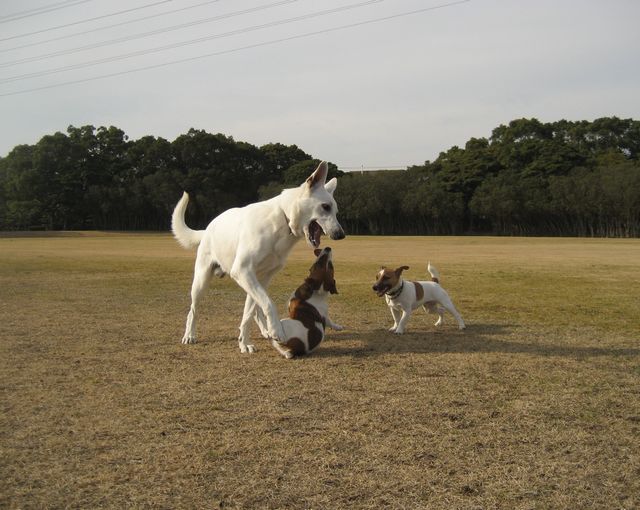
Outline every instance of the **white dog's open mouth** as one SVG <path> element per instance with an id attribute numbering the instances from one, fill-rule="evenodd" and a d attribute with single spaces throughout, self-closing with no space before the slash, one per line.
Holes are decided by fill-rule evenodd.
<path id="1" fill-rule="evenodd" d="M 320 240 L 323 230 L 319 224 L 313 219 L 308 226 L 308 239 L 312 246 L 316 248 L 320 246 Z"/>

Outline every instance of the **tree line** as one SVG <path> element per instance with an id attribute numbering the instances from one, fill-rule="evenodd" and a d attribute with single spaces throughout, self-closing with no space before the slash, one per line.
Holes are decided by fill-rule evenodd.
<path id="1" fill-rule="evenodd" d="M 340 208 L 339 218 L 347 233 L 392 235 L 467 234 L 596 236 L 640 237 L 640 121 L 610 117 L 589 121 L 559 121 L 545 124 L 535 119 L 519 119 L 495 128 L 489 138 L 471 138 L 463 148 L 454 146 L 433 160 L 399 171 L 343 173 L 330 163 L 330 176 L 340 176 L 336 197 Z M 319 162 L 297 146 L 272 143 L 259 147 L 219 134 L 192 129 L 171 142 L 151 136 L 132 141 L 117 127 L 69 126 L 67 132 L 44 136 L 36 145 L 18 145 L 0 161 L 0 230 L 44 229 L 168 230 L 170 214 L 183 189 L 191 194 L 188 222 L 200 229 L 223 210 L 273 196 L 283 188 L 300 185 Z"/>

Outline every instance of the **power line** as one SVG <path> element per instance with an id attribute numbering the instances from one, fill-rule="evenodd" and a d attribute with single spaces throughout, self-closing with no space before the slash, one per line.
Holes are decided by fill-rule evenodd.
<path id="1" fill-rule="evenodd" d="M 460 0 L 454 2 L 382 17 L 316 31 L 283 38 L 276 39 L 235 48 L 177 60 L 101 75 L 88 78 L 73 80 L 45 86 L 0 94 L 0 97 L 6 97 L 55 88 L 74 84 L 85 83 L 102 79 L 171 66 L 172 65 L 194 61 L 212 57 L 235 53 L 260 47 L 286 42 L 363 26 L 370 24 L 408 16 L 450 7 L 470 2 L 472 0 Z"/>
<path id="2" fill-rule="evenodd" d="M 230 13 L 227 13 L 212 17 L 193 21 L 138 34 L 135 34 L 79 47 L 50 53 L 32 57 L 28 57 L 18 60 L 0 63 L 0 67 L 5 67 L 48 59 L 48 58 L 67 55 L 79 52 L 111 45 L 160 34 L 202 24 L 222 20 L 275 7 L 297 2 L 298 0 L 281 0 L 277 2 Z"/>
<path id="3" fill-rule="evenodd" d="M 221 38 L 232 36 L 300 21 L 357 8 L 381 2 L 386 0 L 366 0 L 366 1 L 308 14 L 286 19 L 274 21 L 264 24 L 247 27 L 227 32 L 176 43 L 149 49 L 136 51 L 86 62 L 79 63 L 52 69 L 19 75 L 11 76 L 6 78 L 0 79 L 0 83 L 5 83 L 49 75 L 67 71 L 80 69 L 102 64 L 155 53 Z"/>
<path id="4" fill-rule="evenodd" d="M 199 7 L 213 3 L 216 3 L 222 0 L 210 0 L 193 5 L 180 8 L 121 22 L 96 28 L 89 30 L 61 36 L 5 49 L 0 49 L 0 53 L 36 46 L 51 42 L 96 32 L 133 23 L 167 15 Z M 74 25 L 80 24 L 102 18 L 102 17 L 79 21 L 65 25 L 48 28 L 33 32 L 0 39 L 1 42 L 29 36 L 59 29 Z M 103 16 L 104 17 L 114 16 L 114 14 Z M 144 6 L 140 8 L 145 8 L 150 6 Z M 151 4 L 152 7 L 158 4 Z"/>
<path id="5" fill-rule="evenodd" d="M 66 8 L 89 2 L 94 0 L 71 0 L 73 1 L 68 1 L 57 4 L 52 4 L 49 8 L 45 7 L 42 7 L 38 9 L 33 9 L 29 11 L 23 11 L 23 14 L 17 15 L 19 14 L 9 15 L 5 16 L 0 19 L 0 23 L 6 23 L 11 22 L 22 19 Z"/>
<path id="6" fill-rule="evenodd" d="M 120 11 L 74 22 L 28 33 L 1 39 L 0 42 L 18 38 L 20 38 L 45 32 L 89 22 L 135 11 L 174 1 L 175 0 L 162 0 L 160 1 L 133 8 Z M 87 2 L 93 0 L 83 0 L 77 3 Z"/>
<path id="7" fill-rule="evenodd" d="M 64 1 L 35 8 L 25 10 L 5 15 L 0 16 L 0 20 L 3 20 L 7 18 L 13 18 L 17 16 L 28 14 L 45 9 L 58 6 L 70 3 L 76 0 L 64 0 Z"/>

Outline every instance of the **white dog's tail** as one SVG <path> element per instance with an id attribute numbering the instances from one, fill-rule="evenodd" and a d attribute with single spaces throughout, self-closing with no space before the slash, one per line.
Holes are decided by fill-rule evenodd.
<path id="1" fill-rule="evenodd" d="M 185 248 L 194 248 L 198 246 L 203 236 L 204 231 L 190 229 L 185 222 L 185 213 L 189 199 L 188 193 L 184 192 L 182 197 L 176 206 L 173 212 L 171 226 L 173 234 L 177 241 Z"/>
<path id="2" fill-rule="evenodd" d="M 439 283 L 440 277 L 438 270 L 428 262 L 428 265 L 427 270 L 431 276 L 432 277 L 432 281 L 436 283 Z"/>

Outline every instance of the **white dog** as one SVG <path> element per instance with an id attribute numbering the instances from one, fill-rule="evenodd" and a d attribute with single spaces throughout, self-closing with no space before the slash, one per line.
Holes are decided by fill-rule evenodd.
<path id="1" fill-rule="evenodd" d="M 182 340 L 183 344 L 195 343 L 196 308 L 200 297 L 213 275 L 221 277 L 228 273 L 247 293 L 242 321 L 240 326 L 239 345 L 241 352 L 255 352 L 256 348 L 250 341 L 249 330 L 251 318 L 255 319 L 264 337 L 281 341 L 286 340 L 275 306 L 267 294 L 266 290 L 272 278 L 284 265 L 289 252 L 297 241 L 304 237 L 312 248 L 318 248 L 322 232 L 336 240 L 345 238 L 345 234 L 336 217 L 338 209 L 333 196 L 337 183 L 335 177 L 326 183 L 328 165 L 323 161 L 307 180 L 297 188 L 283 190 L 281 194 L 271 199 L 227 210 L 212 220 L 205 230 L 191 230 L 185 223 L 184 216 L 188 201 L 186 192 L 177 204 L 172 216 L 172 231 L 179 243 L 186 248 L 198 247 L 191 291 L 191 305 L 186 324 L 186 330 Z"/>
<path id="2" fill-rule="evenodd" d="M 414 310 L 422 306 L 427 313 L 436 313 L 440 316 L 435 325 L 439 326 L 443 324 L 445 308 L 457 319 L 459 329 L 465 329 L 465 324 L 447 293 L 439 284 L 439 273 L 429 262 L 428 269 L 433 281 L 406 281 L 401 277 L 403 270 L 409 270 L 409 266 L 402 266 L 394 270 L 388 269 L 383 266 L 376 276 L 376 282 L 373 286 L 373 289 L 379 297 L 384 295 L 393 317 L 395 323 L 389 330 L 397 334 L 404 334 L 409 318 Z M 444 308 L 439 307 L 438 304 L 442 305 Z"/>

